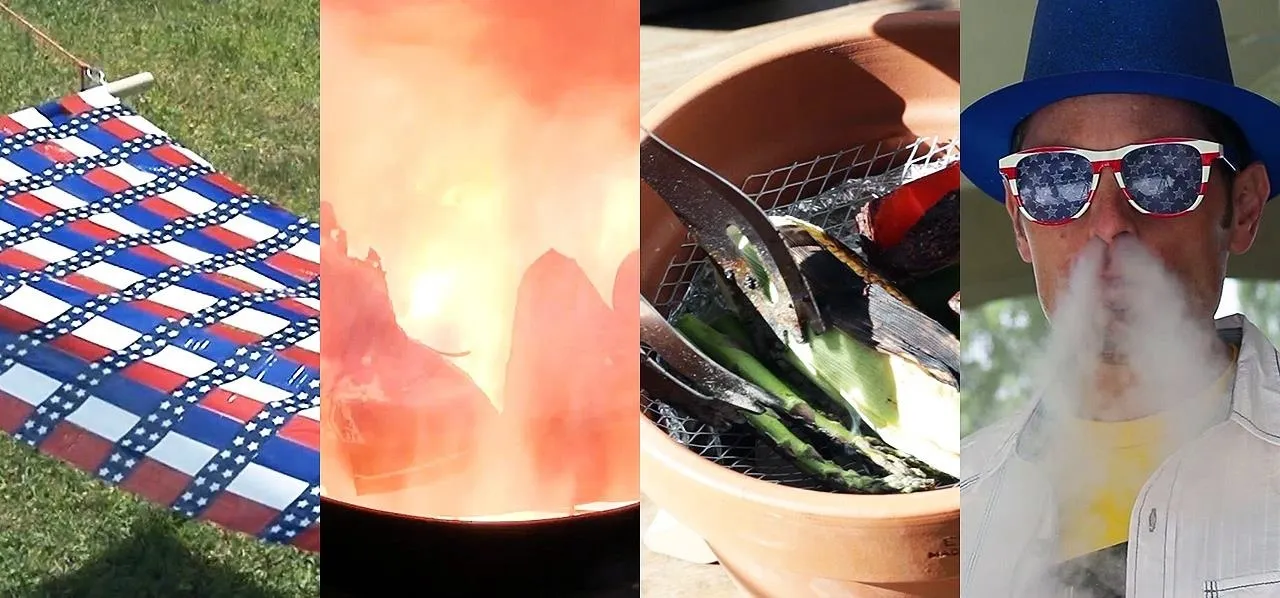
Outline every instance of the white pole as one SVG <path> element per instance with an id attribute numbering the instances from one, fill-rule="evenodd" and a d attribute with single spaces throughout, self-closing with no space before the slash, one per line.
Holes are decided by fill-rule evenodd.
<path id="1" fill-rule="evenodd" d="M 154 76 L 149 72 L 143 72 L 113 82 L 109 82 L 102 86 L 109 93 L 117 97 L 123 97 L 141 94 L 151 87 L 154 82 Z"/>

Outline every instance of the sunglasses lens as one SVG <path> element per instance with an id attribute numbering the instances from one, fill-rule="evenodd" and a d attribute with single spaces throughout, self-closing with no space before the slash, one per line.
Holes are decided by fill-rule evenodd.
<path id="1" fill-rule="evenodd" d="M 1190 145 L 1174 143 L 1138 148 L 1127 155 L 1123 161 L 1122 174 L 1125 186 L 1135 203 L 1150 213 L 1161 215 L 1173 215 L 1190 210 L 1200 193 L 1203 177 L 1203 169 L 1200 151 Z"/>
<path id="2" fill-rule="evenodd" d="M 1027 156 L 1018 163 L 1017 190 L 1022 206 L 1029 216 L 1038 222 L 1049 223 L 1070 220 L 1084 207 L 1092 187 L 1093 175 L 1091 163 L 1085 157 L 1065 152 L 1048 152 Z"/>

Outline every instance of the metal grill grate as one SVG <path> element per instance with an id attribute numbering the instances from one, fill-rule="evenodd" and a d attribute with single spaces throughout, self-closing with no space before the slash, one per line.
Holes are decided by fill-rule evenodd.
<path id="1" fill-rule="evenodd" d="M 889 141 L 857 147 L 750 176 L 740 185 L 747 194 L 770 215 L 788 215 L 807 220 L 849 243 L 857 235 L 853 214 L 865 203 L 888 194 L 903 184 L 945 168 L 959 159 L 959 144 L 934 137 Z M 804 489 L 821 490 L 825 487 L 776 453 L 772 447 L 760 441 L 757 434 L 746 425 L 719 431 L 642 390 L 641 411 L 675 441 L 719 465 L 759 479 Z M 655 297 L 650 298 L 656 308 L 670 319 L 689 312 L 701 317 L 723 307 L 714 282 L 714 271 L 692 237 L 687 236 L 665 273 Z M 831 447 L 814 446 L 825 453 L 832 454 Z"/>

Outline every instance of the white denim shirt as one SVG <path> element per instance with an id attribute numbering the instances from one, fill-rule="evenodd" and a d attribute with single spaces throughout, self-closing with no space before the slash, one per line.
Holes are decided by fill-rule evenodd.
<path id="1" fill-rule="evenodd" d="M 1126 598 L 1280 598 L 1280 354 L 1261 332 L 1241 314 L 1217 320 L 1218 333 L 1240 344 L 1229 419 L 1211 428 L 1163 462 L 1142 487 L 1132 511 L 1128 544 Z M 1037 406 L 1035 400 L 1016 415 L 968 437 L 961 447 L 962 598 L 1039 598 L 1037 586 L 1025 586 L 1027 573 L 1049 562 L 1055 523 L 1048 485 L 1016 450 L 1018 438 L 1026 434 Z"/>

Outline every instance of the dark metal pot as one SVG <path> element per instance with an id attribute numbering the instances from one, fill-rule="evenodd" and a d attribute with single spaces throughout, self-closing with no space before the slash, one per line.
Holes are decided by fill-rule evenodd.
<path id="1" fill-rule="evenodd" d="M 712 9 L 741 4 L 742 0 L 641 0 L 640 16 L 642 20 L 658 19 L 690 13 L 695 11 Z"/>
<path id="2" fill-rule="evenodd" d="M 639 596 L 639 505 L 559 519 L 510 522 L 467 522 L 420 518 L 373 510 L 322 497 L 322 585 L 325 598 L 374 598 L 424 595 L 434 597 L 531 595 L 570 598 L 630 598 Z"/>

